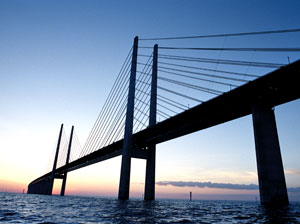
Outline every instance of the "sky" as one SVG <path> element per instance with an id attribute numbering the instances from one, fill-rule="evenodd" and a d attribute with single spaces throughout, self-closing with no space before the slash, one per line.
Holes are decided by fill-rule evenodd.
<path id="1" fill-rule="evenodd" d="M 300 2 L 295 0 L 279 1 L 233 1 L 193 1 L 166 0 L 162 1 L 104 1 L 88 0 L 34 1 L 0 0 L 0 184 L 0 191 L 22 192 L 30 182 L 46 172 L 56 143 L 61 122 L 65 124 L 65 130 L 68 137 L 72 124 L 82 145 L 84 144 L 127 54 L 131 47 L 135 36 L 149 37 L 183 36 L 288 29 L 299 28 L 300 14 Z M 166 198 L 187 198 L 191 190 L 197 199 L 255 199 L 258 195 L 257 189 L 232 189 L 213 187 L 197 187 L 187 184 L 193 182 L 205 182 L 235 184 L 258 184 L 253 131 L 251 115 L 239 119 L 157 145 L 156 178 L 156 196 Z M 300 100 L 275 107 L 275 112 L 286 180 L 288 188 L 300 187 L 299 145 L 300 121 Z M 69 173 L 66 194 L 109 196 L 116 197 L 118 192 L 121 158 L 118 157 Z M 133 158 L 131 172 L 131 197 L 142 197 L 145 177 L 145 161 Z M 280 37 L 272 42 L 276 48 L 279 43 L 286 47 L 299 47 L 299 33 Z M 259 46 L 267 42 L 266 39 L 255 39 L 250 45 Z M 290 199 L 300 200 L 300 192 L 290 193 Z M 59 191 L 61 181 L 55 181 L 55 194 Z M 299 54 L 290 54 L 292 62 L 299 59 Z M 178 186 L 177 181 L 187 182 L 184 186 Z M 234 40 L 226 40 L 227 44 Z"/>

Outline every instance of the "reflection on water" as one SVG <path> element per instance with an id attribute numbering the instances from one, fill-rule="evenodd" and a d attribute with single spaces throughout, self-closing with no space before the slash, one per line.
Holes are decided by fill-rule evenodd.
<path id="1" fill-rule="evenodd" d="M 158 200 L 150 202 L 139 200 L 120 201 L 116 199 L 110 198 L 78 197 L 68 196 L 63 197 L 57 196 L 29 195 L 23 194 L 0 193 L 0 223 L 75 223 L 300 223 L 300 203 L 292 203 L 288 206 L 279 209 L 263 207 L 257 202 L 227 201 L 196 201 L 172 200 Z"/>

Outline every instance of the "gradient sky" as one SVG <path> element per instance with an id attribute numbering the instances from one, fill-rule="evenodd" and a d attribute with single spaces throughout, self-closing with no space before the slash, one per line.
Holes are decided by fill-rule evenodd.
<path id="1" fill-rule="evenodd" d="M 95 121 L 136 35 L 143 37 L 199 35 L 299 28 L 300 14 L 300 4 L 298 0 L 276 1 L 232 1 L 179 1 L 175 0 L 153 1 L 78 1 L 74 0 L 46 1 L 22 1 L 0 0 L 0 182 L 0 191 L 22 191 L 29 182 L 45 173 L 58 136 L 60 124 L 65 123 L 67 136 L 73 124 L 80 140 L 83 145 Z M 251 115 L 243 118 L 161 144 L 157 146 L 157 181 L 186 181 L 243 184 L 258 184 L 257 180 L 253 129 Z M 300 187 L 300 135 L 300 101 L 298 100 L 275 108 L 280 144 L 288 187 Z M 67 194 L 81 194 L 117 196 L 121 159 L 119 157 L 73 172 L 68 175 Z M 165 186 L 158 185 L 157 196 L 164 197 L 186 197 L 190 190 L 204 199 L 203 195 L 244 194 L 257 195 L 257 191 L 234 190 Z M 143 194 L 145 171 L 145 161 L 133 159 L 132 164 L 131 195 L 139 197 Z M 292 47 L 300 47 L 299 34 L 283 40 L 288 44 L 293 43 Z M 60 186 L 60 182 L 56 181 L 56 190 Z M 298 55 L 293 55 L 292 60 L 296 60 Z"/>

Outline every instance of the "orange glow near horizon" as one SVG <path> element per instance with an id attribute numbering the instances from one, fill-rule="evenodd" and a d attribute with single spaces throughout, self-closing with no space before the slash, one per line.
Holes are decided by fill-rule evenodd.
<path id="1" fill-rule="evenodd" d="M 194 200 L 259 200 L 259 194 L 258 190 L 241 190 L 209 188 L 187 187 L 177 187 L 168 185 L 166 186 L 156 185 L 156 191 L 155 196 L 156 198 L 175 199 L 189 199 L 189 193 L 192 192 Z M 96 182 L 90 181 L 85 183 L 75 180 L 71 180 L 67 183 L 65 195 L 83 196 L 110 197 L 117 198 L 118 194 L 118 189 L 119 185 L 115 182 L 103 182 L 100 184 Z M 24 192 L 27 193 L 27 183 L 8 181 L 10 180 L 0 180 L 0 192 L 5 192 L 20 193 Z M 144 183 L 138 182 L 132 182 L 130 188 L 130 198 L 138 198 L 142 199 L 144 192 Z M 62 180 L 55 180 L 53 190 L 53 194 L 58 195 L 60 194 Z M 296 192 L 289 192 L 289 197 L 291 201 L 300 201 L 300 194 Z"/>
<path id="2" fill-rule="evenodd" d="M 27 191 L 27 184 L 22 182 L 16 182 L 8 180 L 0 180 L 0 192 L 9 192 L 18 193 L 22 193 L 24 189 L 25 194 Z"/>
<path id="3" fill-rule="evenodd" d="M 68 173 L 68 176 L 65 195 L 99 196 L 116 198 L 118 193 L 121 157 L 117 157 L 106 161 Z M 189 192 L 193 192 L 193 198 L 207 200 L 211 199 L 220 200 L 237 199 L 242 198 L 246 200 L 254 200 L 259 195 L 258 190 L 242 190 L 224 189 L 210 188 L 188 187 L 178 187 L 169 185 L 165 186 L 160 185 L 156 185 L 156 198 L 162 198 L 185 199 L 189 198 Z M 239 183 L 245 184 L 256 183 L 258 175 L 254 172 L 239 172 L 228 170 L 212 170 L 202 171 L 203 178 L 201 179 L 194 175 L 194 177 L 184 170 L 179 175 L 177 170 L 167 170 L 170 172 L 158 172 L 157 181 L 169 180 L 176 181 L 209 181 L 217 183 L 226 183 L 230 182 L 234 184 Z M 144 193 L 145 171 L 145 161 L 141 160 L 133 159 L 131 173 L 130 197 L 135 198 L 142 198 Z M 27 193 L 27 185 L 33 180 L 32 176 L 22 176 L 20 170 L 12 175 L 6 174 L 6 176 L 0 180 L 0 191 L 22 193 L 24 188 Z M 60 194 L 62 180 L 56 179 L 54 183 L 53 194 Z M 16 176 L 20 182 L 13 181 Z M 158 170 L 163 169 L 158 166 Z M 225 181 L 226 178 L 230 181 Z"/>
<path id="4" fill-rule="evenodd" d="M 193 195 L 213 195 L 217 196 L 226 195 L 258 195 L 258 190 L 241 190 L 225 189 L 209 188 L 187 187 L 164 186 L 156 185 L 156 193 L 157 197 L 162 198 L 186 198 L 189 194 L 189 192 L 193 192 Z M 66 191 L 66 195 L 75 195 L 98 196 L 102 196 L 117 197 L 118 193 L 118 183 L 104 183 L 100 185 L 98 184 L 78 184 L 78 185 L 74 182 L 67 185 Z M 130 190 L 130 197 L 142 198 L 144 193 L 144 183 L 131 183 Z M 60 194 L 61 181 L 56 181 L 53 190 L 53 194 Z"/>

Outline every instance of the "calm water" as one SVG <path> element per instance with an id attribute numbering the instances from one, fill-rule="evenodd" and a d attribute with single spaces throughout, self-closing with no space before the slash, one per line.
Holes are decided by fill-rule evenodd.
<path id="1" fill-rule="evenodd" d="M 78 197 L 68 196 L 64 197 L 5 193 L 0 193 L 0 223 L 69 223 L 169 223 L 300 223 L 300 203 L 293 203 L 288 207 L 281 209 L 267 209 L 261 206 L 256 202 L 224 201 L 192 201 L 192 202 L 180 200 L 157 200 L 153 202 L 145 202 L 142 200 L 131 200 L 124 202 L 108 198 Z"/>

